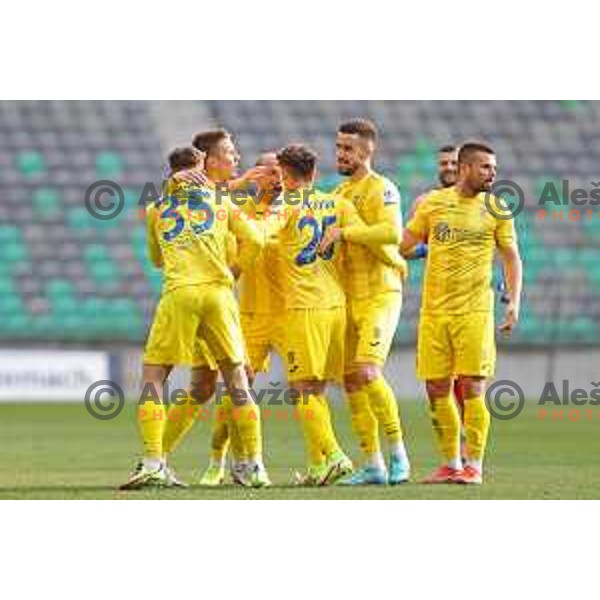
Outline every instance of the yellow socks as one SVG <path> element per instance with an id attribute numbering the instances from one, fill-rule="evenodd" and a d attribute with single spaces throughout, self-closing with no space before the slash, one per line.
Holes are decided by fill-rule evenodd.
<path id="1" fill-rule="evenodd" d="M 352 428 L 359 441 L 360 448 L 365 454 L 370 455 L 378 454 L 380 451 L 378 435 L 378 425 L 377 420 L 371 409 L 369 398 L 363 387 L 362 389 L 347 394 L 348 403 L 350 411 Z"/>
<path id="2" fill-rule="evenodd" d="M 328 401 L 325 396 L 317 396 L 320 405 L 321 403 L 324 419 L 324 434 L 326 443 L 330 449 L 334 448 L 328 452 L 324 449 L 323 451 L 325 454 L 326 458 L 330 456 L 332 452 L 341 452 L 341 449 L 335 435 L 331 418 L 331 413 Z"/>
<path id="3" fill-rule="evenodd" d="M 324 396 L 310 394 L 301 399 L 297 407 L 306 444 L 310 466 L 317 466 L 323 463 L 326 457 L 338 451 L 339 447 L 333 431 L 328 403 Z"/>
<path id="4" fill-rule="evenodd" d="M 482 465 L 490 424 L 490 415 L 485 404 L 484 396 L 482 395 L 464 400 L 464 427 L 466 439 L 467 460 L 480 471 L 482 470 Z"/>
<path id="5" fill-rule="evenodd" d="M 163 432 L 166 420 L 165 407 L 162 403 L 157 403 L 152 397 L 139 402 L 137 409 L 137 419 L 143 443 L 144 453 L 144 458 L 154 460 L 161 461 L 163 456 L 163 443 L 162 445 Z"/>
<path id="6" fill-rule="evenodd" d="M 235 449 L 242 455 L 250 461 L 260 463 L 262 460 L 262 447 L 261 418 L 260 409 L 252 400 L 248 399 L 243 405 L 239 406 L 232 402 L 231 436 L 232 442 L 238 436 L 236 443 L 241 447 Z"/>
<path id="7" fill-rule="evenodd" d="M 371 409 L 382 428 L 389 443 L 392 448 L 402 443 L 402 433 L 397 402 L 393 391 L 382 375 L 362 388 L 368 396 Z"/>
<path id="8" fill-rule="evenodd" d="M 221 406 L 216 406 L 213 418 L 213 422 L 211 440 L 211 463 L 224 467 L 227 453 L 230 441 L 230 427 L 229 422 L 231 418 L 230 412 L 221 404 Z"/>
<path id="9" fill-rule="evenodd" d="M 454 400 L 451 394 L 447 396 L 430 400 L 431 417 L 435 435 L 439 450 L 450 467 L 457 469 L 461 469 L 460 450 L 460 420 L 458 411 Z"/>
<path id="10" fill-rule="evenodd" d="M 177 406 L 170 407 L 168 411 L 162 439 L 163 453 L 166 455 L 171 453 L 175 450 L 194 424 L 200 405 L 189 393 L 184 401 L 179 399 Z"/>

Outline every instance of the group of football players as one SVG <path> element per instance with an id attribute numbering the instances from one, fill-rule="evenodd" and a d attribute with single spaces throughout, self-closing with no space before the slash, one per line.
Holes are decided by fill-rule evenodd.
<path id="1" fill-rule="evenodd" d="M 238 177 L 239 154 L 232 135 L 223 128 L 196 134 L 191 146 L 174 150 L 169 157 L 169 172 L 161 199 L 147 209 L 148 250 L 152 263 L 163 271 L 163 288 L 144 350 L 143 383 L 161 391 L 174 365 L 191 366 L 190 393 L 173 407 L 143 394 L 137 405 L 137 418 L 143 443 L 143 456 L 122 489 L 183 485 L 167 461 L 197 419 L 197 411 L 214 397 L 220 373 L 228 393 L 217 399 L 218 417 L 213 420 L 210 462 L 199 483 L 215 487 L 225 482 L 227 457 L 231 451 L 231 477 L 236 484 L 260 488 L 271 484 L 262 457 L 262 422 L 250 390 L 257 372 L 268 372 L 270 352 L 276 352 L 284 359 L 289 387 L 297 396 L 296 410 L 307 453 L 307 469 L 295 482 L 300 485 L 394 485 L 408 481 L 411 473 L 396 397 L 383 372 L 400 316 L 408 259 L 426 258 L 417 348 L 417 375 L 425 384 L 442 464 L 423 482 L 481 484 L 490 417 L 485 404 L 485 386 L 495 367 L 494 297 L 491 284 L 494 256 L 500 257 L 506 281 L 505 319 L 499 328 L 508 334 L 517 323 L 521 291 L 521 263 L 512 219 L 505 206 L 490 192 L 497 171 L 494 149 L 477 141 L 441 148 L 438 154 L 439 184 L 414 202 L 408 224 L 403 230 L 399 189 L 371 167 L 379 138 L 375 125 L 367 119 L 353 119 L 340 124 L 335 142 L 337 169 L 343 180 L 331 194 L 315 189 L 318 155 L 306 144 L 290 144 L 276 152 L 264 152 L 253 167 Z M 356 469 L 339 444 L 326 395 L 329 383 L 343 385 L 354 433 L 364 458 Z M 381 446 L 380 430 L 387 447 L 387 461 Z"/>

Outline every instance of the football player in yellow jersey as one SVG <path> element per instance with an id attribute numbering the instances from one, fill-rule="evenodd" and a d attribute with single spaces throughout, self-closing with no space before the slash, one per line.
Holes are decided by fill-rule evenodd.
<path id="1" fill-rule="evenodd" d="M 362 222 L 352 203 L 333 194 L 324 194 L 313 188 L 316 169 L 316 154 L 304 145 L 291 143 L 276 155 L 281 166 L 284 189 L 285 223 L 279 233 L 279 243 L 283 279 L 286 285 L 285 296 L 285 329 L 286 335 L 284 353 L 290 386 L 300 394 L 300 401 L 297 406 L 309 457 L 308 474 L 301 482 L 310 485 L 327 485 L 352 472 L 352 464 L 341 450 L 333 431 L 328 404 L 324 392 L 328 382 L 341 382 L 344 368 L 344 342 L 346 326 L 345 296 L 342 279 L 343 272 L 338 263 L 342 258 L 340 245 L 330 244 L 320 249 L 320 244 L 326 231 L 333 227 L 339 229 L 343 239 L 353 245 L 381 246 L 399 241 L 400 231 L 386 222 L 370 228 Z"/>
<path id="2" fill-rule="evenodd" d="M 198 133 L 193 140 L 193 146 L 205 155 L 205 171 L 184 169 L 173 172 L 168 187 L 185 183 L 192 185 L 206 185 L 214 189 L 218 187 L 219 198 L 225 196 L 225 190 L 242 188 L 255 178 L 264 173 L 264 167 L 256 167 L 247 171 L 239 177 L 235 177 L 240 157 L 238 150 L 230 133 L 223 129 L 216 129 Z M 177 417 L 169 418 L 164 429 L 163 446 L 166 461 L 167 457 L 174 452 L 197 420 L 196 415 L 199 405 L 198 398 L 189 397 L 187 405 L 178 407 Z M 203 340 L 197 344 L 195 351 L 195 384 L 197 388 L 195 396 L 201 395 L 201 400 L 206 401 L 214 395 L 218 376 L 217 363 Z M 245 461 L 238 482 L 248 485 L 252 482 L 268 485 L 268 481 L 264 471 L 249 473 Z M 215 415 L 215 432 L 219 433 L 219 422 L 223 421 L 223 415 L 231 412 L 233 405 L 229 396 L 225 395 L 219 399 L 220 406 Z M 232 267 L 235 251 L 235 238 L 231 234 L 226 237 L 227 263 Z M 213 435 L 214 452 L 224 456 L 228 443 L 228 434 L 223 441 Z M 239 437 L 235 435 L 236 429 L 232 428 L 232 438 L 238 455 L 244 454 Z M 203 476 L 200 483 L 206 483 Z"/>
<path id="3" fill-rule="evenodd" d="M 163 288 L 144 351 L 143 376 L 144 388 L 138 406 L 138 420 L 144 448 L 143 458 L 122 489 L 136 489 L 147 486 L 170 485 L 164 462 L 163 431 L 167 417 L 161 394 L 164 384 L 174 365 L 188 365 L 192 367 L 192 391 L 199 382 L 196 357 L 198 340 L 204 340 L 220 369 L 228 389 L 240 391 L 246 399 L 240 407 L 240 417 L 236 425 L 252 461 L 254 472 L 263 472 L 260 424 L 257 408 L 251 398 L 244 368 L 243 342 L 239 320 L 239 314 L 232 289 L 233 279 L 226 260 L 226 238 L 231 231 L 242 244 L 243 251 L 238 257 L 240 269 L 249 268 L 261 249 L 262 242 L 255 228 L 244 219 L 233 217 L 233 207 L 227 200 L 217 204 L 214 191 L 181 183 L 175 185 L 170 194 L 159 203 L 149 207 L 147 215 L 148 249 L 152 262 L 164 272 Z M 172 167 L 191 166 L 202 167 L 204 155 L 192 147 L 173 151 L 169 159 Z M 206 401 L 206 395 L 199 395 L 195 400 Z"/>
<path id="4" fill-rule="evenodd" d="M 427 239 L 429 247 L 427 258 L 418 336 L 417 361 L 417 376 L 425 381 L 437 443 L 444 462 L 425 482 L 430 483 L 452 482 L 478 484 L 482 482 L 483 461 L 490 420 L 484 397 L 487 379 L 495 373 L 495 347 L 492 278 L 494 255 L 497 248 L 506 275 L 508 291 L 505 319 L 498 329 L 509 334 L 518 321 L 522 279 L 522 268 L 512 216 L 490 192 L 496 173 L 496 155 L 490 147 L 477 143 L 466 143 L 458 152 L 458 179 L 455 186 L 431 191 L 419 206 L 405 229 L 401 246 L 403 250 Z M 452 378 L 458 377 L 464 399 L 464 425 L 466 440 L 467 465 L 462 468 L 459 446 L 460 419 L 456 405 L 451 396 Z"/>
<path id="5" fill-rule="evenodd" d="M 348 249 L 345 284 L 348 301 L 348 325 L 346 341 L 345 388 L 351 415 L 352 425 L 366 459 L 365 465 L 350 477 L 340 482 L 351 485 L 376 484 L 398 484 L 409 480 L 410 466 L 404 443 L 397 402 L 393 391 L 384 377 L 383 370 L 399 320 L 402 301 L 402 271 L 390 266 L 368 248 L 351 244 Z M 347 177 L 333 192 L 351 201 L 366 224 L 386 223 L 400 233 L 402 226 L 399 192 L 394 184 L 374 171 L 371 165 L 377 138 L 376 126 L 368 120 L 357 119 L 343 123 L 339 128 L 336 143 L 337 164 L 339 173 Z M 379 427 L 387 439 L 390 455 L 389 472 L 382 454 L 379 441 Z M 387 250 L 398 254 L 398 247 Z M 330 236 L 337 235 L 335 230 L 330 230 Z"/>
<path id="6" fill-rule="evenodd" d="M 278 254 L 276 246 L 276 235 L 283 222 L 280 208 L 271 208 L 272 203 L 281 195 L 281 173 L 275 153 L 263 153 L 255 164 L 263 170 L 255 173 L 256 194 L 254 198 L 248 194 L 233 194 L 233 203 L 255 223 L 263 239 L 264 246 L 252 269 L 241 273 L 237 287 L 242 329 L 245 343 L 247 360 L 246 369 L 250 384 L 253 384 L 256 373 L 269 371 L 269 357 L 271 350 L 277 350 L 281 356 L 283 284 L 278 267 Z M 209 465 L 200 481 L 202 485 L 215 486 L 224 482 L 226 457 L 231 433 L 233 433 L 231 412 L 225 405 L 224 418 L 214 420 L 211 446 L 212 454 Z M 233 457 L 232 476 L 234 483 L 242 483 L 246 457 L 241 455 L 235 439 L 230 439 Z"/>

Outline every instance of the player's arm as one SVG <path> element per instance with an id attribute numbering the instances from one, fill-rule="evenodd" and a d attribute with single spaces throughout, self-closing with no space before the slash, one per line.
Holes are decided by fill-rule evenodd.
<path id="1" fill-rule="evenodd" d="M 339 226 L 328 227 L 323 234 L 320 244 L 319 251 L 323 254 L 331 246 L 338 241 L 344 241 L 367 246 L 376 253 L 384 245 L 388 244 L 397 245 L 400 240 L 400 228 L 386 220 L 373 225 L 366 225 L 351 202 L 338 200 L 338 220 Z"/>
<path id="2" fill-rule="evenodd" d="M 522 263 L 516 237 L 513 220 L 501 220 L 497 220 L 496 238 L 496 242 L 500 259 L 502 263 L 507 288 L 506 293 L 508 301 L 505 308 L 505 317 L 503 322 L 499 327 L 500 330 L 509 334 L 517 324 L 519 317 L 522 286 Z"/>
<path id="3" fill-rule="evenodd" d="M 410 253 L 418 244 L 424 244 L 428 238 L 429 232 L 429 220 L 427 207 L 427 203 L 421 202 L 416 209 L 403 231 L 402 238 L 399 248 L 400 252 L 403 256 Z"/>
<path id="4" fill-rule="evenodd" d="M 225 183 L 226 189 L 230 191 L 232 190 L 245 189 L 253 182 L 265 175 L 268 171 L 267 167 L 258 165 L 250 168 L 239 176 Z"/>
<path id="5" fill-rule="evenodd" d="M 146 222 L 147 224 L 147 249 L 149 258 L 155 267 L 159 269 L 163 267 L 163 261 L 162 254 L 158 238 L 157 224 L 156 222 L 158 215 L 156 208 L 151 205 L 147 210 Z"/>
<path id="6" fill-rule="evenodd" d="M 417 243 L 410 248 L 401 250 L 402 257 L 407 260 L 418 260 L 427 256 L 428 248 L 426 240 Z M 411 207 L 409 214 L 409 221 L 412 219 L 420 205 L 424 202 L 427 194 L 422 194 L 416 198 Z"/>
<path id="7" fill-rule="evenodd" d="M 243 212 L 238 209 L 236 210 L 231 203 L 227 201 L 225 205 L 228 212 L 228 222 L 230 231 L 233 233 L 237 242 L 237 255 L 235 260 L 235 264 L 231 267 L 234 274 L 239 271 L 243 271 L 250 268 L 262 250 L 263 244 L 262 238 L 258 229 L 247 217 Z"/>
<path id="8" fill-rule="evenodd" d="M 376 190 L 372 197 L 366 200 L 371 203 L 378 203 L 383 207 L 379 217 L 379 222 L 365 229 L 365 224 L 361 221 L 360 225 L 350 225 L 344 228 L 342 238 L 347 241 L 367 245 L 372 249 L 383 244 L 399 245 L 402 235 L 402 216 L 400 208 L 401 198 L 397 187 L 389 181 L 385 180 L 382 188 Z"/>

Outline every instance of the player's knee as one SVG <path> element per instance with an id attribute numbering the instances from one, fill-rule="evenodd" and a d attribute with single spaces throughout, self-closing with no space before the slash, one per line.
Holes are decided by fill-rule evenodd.
<path id="1" fill-rule="evenodd" d="M 484 377 L 458 376 L 458 384 L 461 390 L 463 400 L 466 400 L 480 396 L 484 393 L 486 381 Z"/>
<path id="2" fill-rule="evenodd" d="M 311 395 L 318 395 L 322 394 L 325 388 L 325 383 L 313 380 L 303 380 L 294 382 L 291 386 L 300 396 Z"/>
<path id="3" fill-rule="evenodd" d="M 195 403 L 207 403 L 215 393 L 218 373 L 205 367 L 200 368 L 193 368 L 192 373 L 190 395 Z"/>
<path id="4" fill-rule="evenodd" d="M 378 365 L 369 363 L 370 364 L 360 364 L 353 374 L 353 382 L 357 390 L 369 384 L 377 379 L 381 376 L 381 369 Z"/>
<path id="5" fill-rule="evenodd" d="M 444 380 L 430 380 L 426 382 L 426 387 L 427 395 L 430 400 L 434 400 L 438 398 L 446 397 L 449 395 L 451 386 L 451 380 L 442 379 Z"/>

